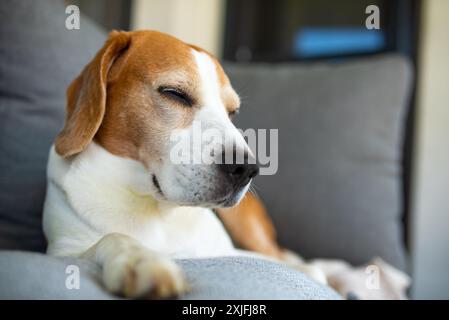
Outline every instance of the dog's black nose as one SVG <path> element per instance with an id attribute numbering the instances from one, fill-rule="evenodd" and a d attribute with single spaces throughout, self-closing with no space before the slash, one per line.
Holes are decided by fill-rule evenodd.
<path id="1" fill-rule="evenodd" d="M 258 175 L 259 171 L 259 166 L 255 163 L 249 163 L 251 162 L 255 162 L 253 158 L 247 154 L 245 154 L 243 163 L 239 164 L 240 163 L 227 163 L 223 161 L 225 163 L 219 164 L 220 170 L 228 176 L 234 184 L 238 184 L 242 186 L 247 184 L 251 179 Z M 235 153 L 234 151 L 233 162 L 237 162 L 236 159 Z"/>

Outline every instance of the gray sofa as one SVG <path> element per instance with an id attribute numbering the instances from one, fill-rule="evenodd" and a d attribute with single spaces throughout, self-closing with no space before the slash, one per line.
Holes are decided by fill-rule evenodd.
<path id="1" fill-rule="evenodd" d="M 402 57 L 389 55 L 353 61 L 331 64 L 225 65 L 232 82 L 242 97 L 243 109 L 236 121 L 240 128 L 279 128 L 279 161 L 276 175 L 257 177 L 255 188 L 265 203 L 276 226 L 280 243 L 308 258 L 340 258 L 355 264 L 365 263 L 377 255 L 399 268 L 406 270 L 407 260 L 402 240 L 401 211 L 401 153 L 404 119 L 412 74 L 408 62 Z M 41 224 L 42 205 L 45 195 L 45 170 L 48 150 L 64 119 L 65 89 L 102 44 L 106 33 L 83 16 L 80 30 L 70 31 L 64 28 L 65 14 L 63 1 L 53 0 L 32 1 L 16 0 L 1 0 L 0 5 L 0 286 L 0 299 L 113 299 L 98 282 L 98 267 L 80 259 L 56 258 L 44 255 L 45 245 Z M 249 258 L 224 258 L 179 261 L 185 271 L 193 289 L 184 299 L 336 299 L 341 298 L 332 290 L 316 283 L 299 272 L 275 263 Z M 77 265 L 81 271 L 80 290 L 68 290 L 65 285 L 68 265 Z"/>

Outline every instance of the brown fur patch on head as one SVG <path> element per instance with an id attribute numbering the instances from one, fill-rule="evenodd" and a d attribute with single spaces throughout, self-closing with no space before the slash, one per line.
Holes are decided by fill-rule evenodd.
<path id="1" fill-rule="evenodd" d="M 92 139 L 110 152 L 116 155 L 137 160 L 148 166 L 154 161 L 159 161 L 171 132 L 176 129 L 190 126 L 198 109 L 203 104 L 199 86 L 201 82 L 192 50 L 206 52 L 195 46 L 189 45 L 169 35 L 155 31 L 135 31 L 133 32 L 112 32 L 104 47 L 71 85 L 68 90 L 68 114 L 65 127 L 56 141 L 56 151 L 63 157 L 81 152 Z M 215 62 L 220 83 L 222 100 L 229 112 L 239 107 L 239 100 L 220 64 L 211 54 L 207 53 Z M 160 87 L 172 87 L 180 89 L 192 98 L 192 106 L 186 106 L 161 94 Z"/>
<path id="2" fill-rule="evenodd" d="M 146 164 L 151 161 L 157 161 L 162 151 L 161 147 L 173 129 L 188 126 L 193 120 L 194 112 L 192 107 L 182 106 L 161 96 L 158 90 L 161 86 L 167 86 L 180 88 L 193 96 L 198 82 L 195 66 L 189 47 L 182 42 L 172 37 L 158 32 L 140 31 L 130 33 L 130 44 L 129 48 L 112 67 L 110 77 L 108 81 L 107 110 L 102 124 L 96 136 L 96 141 L 110 152 L 114 154 L 142 161 Z"/>

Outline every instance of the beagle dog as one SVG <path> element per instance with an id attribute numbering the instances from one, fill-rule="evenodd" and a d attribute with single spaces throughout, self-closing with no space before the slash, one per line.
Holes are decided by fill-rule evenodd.
<path id="1" fill-rule="evenodd" d="M 184 275 L 174 259 L 237 255 L 246 253 L 235 248 L 232 240 L 243 249 L 251 250 L 278 260 L 289 260 L 290 254 L 276 244 L 274 229 L 260 202 L 247 191 L 252 180 L 258 172 L 258 166 L 247 161 L 242 164 L 174 164 L 169 157 L 174 143 L 170 137 L 174 131 L 185 137 L 193 136 L 193 122 L 200 122 L 203 127 L 215 128 L 232 141 L 233 154 L 248 159 L 253 157 L 245 140 L 229 119 L 239 108 L 240 102 L 219 62 L 208 52 L 163 33 L 152 31 L 121 32 L 113 30 L 103 47 L 67 89 L 67 114 L 64 128 L 57 137 L 50 151 L 48 166 L 48 183 L 43 220 L 44 230 L 48 243 L 47 253 L 52 255 L 82 257 L 98 263 L 102 268 L 102 281 L 106 289 L 113 293 L 130 298 L 165 298 L 180 295 L 188 289 Z M 215 160 L 224 155 L 211 152 L 208 160 Z M 223 224 L 211 208 L 217 208 Z M 201 141 L 202 146 L 207 145 L 208 141 Z"/>

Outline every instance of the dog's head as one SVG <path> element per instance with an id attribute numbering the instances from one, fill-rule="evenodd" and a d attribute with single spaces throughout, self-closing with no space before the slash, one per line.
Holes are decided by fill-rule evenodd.
<path id="1" fill-rule="evenodd" d="M 157 199 L 184 205 L 213 206 L 231 206 L 236 204 L 246 192 L 252 179 L 258 172 L 258 168 L 244 139 L 229 118 L 239 109 L 239 99 L 218 61 L 205 51 L 165 34 L 153 31 L 120 32 L 114 31 L 100 51 L 67 89 L 67 116 L 65 126 L 55 141 L 55 149 L 60 156 L 69 157 L 81 153 L 93 140 L 114 155 L 139 161 L 145 168 L 150 187 L 148 192 Z M 177 152 L 180 148 L 184 161 L 176 161 Z M 214 134 L 194 135 L 197 129 Z"/>

